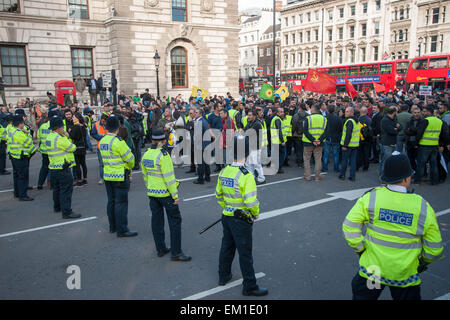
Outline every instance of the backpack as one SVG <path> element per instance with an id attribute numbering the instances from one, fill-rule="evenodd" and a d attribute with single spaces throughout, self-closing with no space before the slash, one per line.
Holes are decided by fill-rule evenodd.
<path id="1" fill-rule="evenodd" d="M 360 121 L 360 128 L 361 140 L 367 141 L 370 140 L 373 135 L 373 131 L 372 128 L 365 123 L 361 123 Z"/>
<path id="2" fill-rule="evenodd" d="M 144 135 L 143 132 L 143 128 L 141 124 L 140 123 L 136 121 L 132 121 L 130 124 L 131 130 L 131 135 L 133 139 L 137 139 Z"/>

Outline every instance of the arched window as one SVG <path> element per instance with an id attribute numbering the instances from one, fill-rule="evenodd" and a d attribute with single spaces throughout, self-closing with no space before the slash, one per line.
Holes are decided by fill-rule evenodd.
<path id="1" fill-rule="evenodd" d="M 403 32 L 401 29 L 399 32 L 399 42 L 403 42 Z"/>
<path id="2" fill-rule="evenodd" d="M 400 9 L 400 20 L 403 20 L 404 18 L 404 9 L 402 6 Z"/>
<path id="3" fill-rule="evenodd" d="M 187 52 L 185 48 L 180 47 L 176 47 L 171 50 L 171 65 L 172 87 L 175 88 L 184 88 L 188 87 L 187 74 L 188 76 L 187 63 Z"/>
<path id="4" fill-rule="evenodd" d="M 394 43 L 397 42 L 397 33 L 395 30 L 393 33 L 394 38 L 393 41 Z"/>
<path id="5" fill-rule="evenodd" d="M 397 55 L 397 59 L 402 59 L 402 52 L 399 51 Z"/>
<path id="6" fill-rule="evenodd" d="M 408 51 L 405 51 L 404 54 L 404 59 L 408 59 L 409 56 Z"/>

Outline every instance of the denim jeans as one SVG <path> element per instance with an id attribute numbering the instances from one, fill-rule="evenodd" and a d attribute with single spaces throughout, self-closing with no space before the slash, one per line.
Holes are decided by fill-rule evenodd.
<path id="1" fill-rule="evenodd" d="M 242 220 L 233 217 L 222 215 L 223 234 L 219 260 L 219 279 L 224 280 L 231 275 L 231 266 L 237 249 L 239 256 L 239 262 L 241 271 L 243 278 L 243 291 L 249 291 L 258 289 L 253 265 L 252 248 L 252 225 Z"/>
<path id="2" fill-rule="evenodd" d="M 182 219 L 178 205 L 173 204 L 174 200 L 170 197 L 156 198 L 158 197 L 149 197 L 150 201 L 150 207 L 152 214 L 151 222 L 152 230 L 157 252 L 163 252 L 167 247 L 165 242 L 164 221 L 164 208 L 166 210 L 170 233 L 170 247 L 172 256 L 176 256 L 182 253 L 181 246 L 181 225 Z"/>
<path id="3" fill-rule="evenodd" d="M 48 176 L 49 172 L 49 167 L 48 169 L 49 163 L 49 159 L 47 154 L 42 154 L 42 162 L 39 175 L 38 182 L 38 186 L 43 186 L 44 183 Z"/>
<path id="4" fill-rule="evenodd" d="M 90 133 L 88 129 L 87 128 L 86 140 L 87 148 L 91 153 L 93 150 L 93 148 L 92 143 L 90 137 Z"/>
<path id="5" fill-rule="evenodd" d="M 24 159 L 22 160 L 13 158 L 11 160 L 13 168 L 14 191 L 14 196 L 18 198 L 27 198 L 27 190 L 29 182 L 29 159 Z"/>
<path id="6" fill-rule="evenodd" d="M 322 171 L 327 172 L 328 172 L 328 164 L 330 157 L 330 151 L 332 152 L 334 168 L 334 171 L 337 172 L 339 171 L 339 161 L 340 143 L 338 142 L 325 141 L 324 144 L 322 162 Z"/>
<path id="7" fill-rule="evenodd" d="M 387 158 L 392 155 L 393 151 L 394 152 L 396 148 L 395 144 L 394 146 L 387 146 L 380 144 L 381 160 L 379 170 L 379 176 L 381 177 L 383 173 L 384 167 L 384 163 Z"/>
<path id="8" fill-rule="evenodd" d="M 439 154 L 438 147 L 428 146 L 419 146 L 418 150 L 417 159 L 417 171 L 415 179 L 415 182 L 420 182 L 424 174 L 426 163 L 430 160 L 430 180 L 432 184 L 438 184 L 439 177 L 438 176 L 439 172 L 438 171 L 438 156 Z"/>
<path id="9" fill-rule="evenodd" d="M 50 170 L 50 179 L 51 185 L 53 189 L 53 202 L 55 211 L 62 211 L 62 217 L 72 214 L 71 204 L 73 189 L 73 178 L 72 173 L 70 168 L 68 168 L 64 170 Z"/>
<path id="10" fill-rule="evenodd" d="M 128 226 L 128 194 L 130 186 L 129 178 L 127 176 L 124 181 L 105 181 L 105 185 L 108 199 L 107 208 L 107 214 L 110 226 L 110 230 L 115 231 L 119 234 L 125 233 L 129 231 Z"/>
<path id="11" fill-rule="evenodd" d="M 342 150 L 342 156 L 341 167 L 340 176 L 346 177 L 346 173 L 348 164 L 350 164 L 350 168 L 349 177 L 354 179 L 355 178 L 356 170 L 357 148 L 351 148 L 347 147 L 347 150 Z"/>
<path id="12" fill-rule="evenodd" d="M 398 135 L 397 138 L 396 151 L 397 151 L 401 153 L 406 154 L 405 149 L 405 136 L 403 135 Z"/>
<path id="13" fill-rule="evenodd" d="M 279 170 L 281 170 L 283 165 L 284 165 L 287 155 L 286 152 L 287 152 L 286 145 L 284 146 L 283 147 L 280 143 L 279 145 L 280 149 L 279 150 Z"/>

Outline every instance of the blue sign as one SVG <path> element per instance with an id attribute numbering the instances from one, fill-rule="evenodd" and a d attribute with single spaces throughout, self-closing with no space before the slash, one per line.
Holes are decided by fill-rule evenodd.
<path id="1" fill-rule="evenodd" d="M 108 151 L 109 149 L 109 145 L 107 144 L 100 144 L 100 150 L 104 151 Z"/>
<path id="2" fill-rule="evenodd" d="M 221 180 L 221 184 L 223 187 L 227 187 L 234 188 L 234 179 L 230 178 L 228 178 L 222 177 Z"/>
<path id="3" fill-rule="evenodd" d="M 143 162 L 143 164 L 145 167 L 152 168 L 154 167 L 154 161 L 152 160 L 144 159 Z"/>
<path id="4" fill-rule="evenodd" d="M 379 216 L 379 220 L 382 221 L 408 226 L 412 225 L 413 218 L 413 214 L 391 210 L 381 208 L 380 211 Z"/>
<path id="5" fill-rule="evenodd" d="M 376 82 L 380 82 L 380 76 L 361 76 L 357 77 L 351 77 L 353 78 L 348 77 L 349 82 L 353 84 L 368 83 Z M 345 84 L 345 78 L 338 78 L 337 80 L 337 84 Z"/>
<path id="6" fill-rule="evenodd" d="M 448 70 L 448 73 L 447 78 L 450 78 L 450 70 Z"/>

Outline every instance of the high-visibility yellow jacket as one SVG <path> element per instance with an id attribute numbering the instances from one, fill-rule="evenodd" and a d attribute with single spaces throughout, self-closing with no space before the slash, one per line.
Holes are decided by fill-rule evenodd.
<path id="1" fill-rule="evenodd" d="M 170 154 L 163 148 L 158 148 L 154 145 L 152 145 L 143 156 L 141 163 L 142 173 L 147 189 L 147 195 L 151 197 L 155 197 L 159 198 L 171 196 L 174 200 L 178 199 L 178 181 L 176 180 L 172 160 Z"/>
<path id="2" fill-rule="evenodd" d="M 6 132 L 7 146 L 7 153 L 11 152 L 10 151 L 10 142 L 12 138 L 12 133 L 15 131 L 15 127 L 11 125 L 13 124 L 8 124 L 6 128 L 5 127 Z"/>
<path id="3" fill-rule="evenodd" d="M 351 118 L 348 118 L 345 122 L 343 128 L 340 145 L 344 146 L 347 135 L 347 121 L 351 121 L 353 125 L 353 129 L 351 134 L 351 138 L 349 143 L 347 147 L 359 147 L 360 139 L 360 128 L 357 124 L 355 120 Z"/>
<path id="4" fill-rule="evenodd" d="M 33 140 L 25 133 L 21 130 L 17 128 L 14 128 L 14 131 L 10 131 L 8 142 L 9 155 L 15 159 L 21 159 L 22 155 L 28 157 L 35 153 L 37 149 L 35 145 L 33 144 Z"/>
<path id="5" fill-rule="evenodd" d="M 220 172 L 216 188 L 216 197 L 219 204 L 223 209 L 223 214 L 227 216 L 234 216 L 234 212 L 236 209 L 240 209 L 247 213 L 250 216 L 259 216 L 259 202 L 257 198 L 257 189 L 254 177 L 245 167 L 234 164 L 227 166 Z"/>
<path id="6" fill-rule="evenodd" d="M 48 136 L 51 132 L 49 128 L 51 123 L 47 122 L 46 123 L 42 124 L 38 131 L 38 132 L 37 136 L 39 149 L 38 149 L 41 154 L 46 154 L 46 151 L 47 147 L 45 141 L 46 141 Z"/>
<path id="7" fill-rule="evenodd" d="M 271 121 L 270 129 L 271 135 L 271 143 L 274 144 L 281 144 L 281 141 L 279 135 L 279 128 L 277 128 L 275 122 L 277 121 L 275 120 L 280 120 L 281 126 L 283 125 L 281 118 L 278 116 L 274 116 Z M 283 136 L 283 141 L 286 141 L 283 131 L 282 130 Z"/>
<path id="8" fill-rule="evenodd" d="M 241 119 L 241 123 L 242 123 L 244 129 L 247 125 L 248 121 L 248 116 L 246 116 Z"/>
<path id="9" fill-rule="evenodd" d="M 291 137 L 292 135 L 292 126 L 291 124 L 292 116 L 288 115 L 286 115 L 284 120 L 282 120 L 282 125 L 283 135 L 286 137 Z"/>
<path id="10" fill-rule="evenodd" d="M 430 116 L 425 118 L 428 122 L 428 124 L 422 137 L 420 141 L 419 140 L 419 145 L 428 146 L 438 146 L 439 144 L 439 138 L 441 131 L 443 123 L 440 119 L 434 116 Z"/>
<path id="11" fill-rule="evenodd" d="M 104 168 L 103 180 L 108 181 L 125 181 L 125 171 L 130 170 L 134 167 L 135 159 L 130 148 L 128 147 L 127 143 L 113 133 L 107 133 L 99 142 L 99 148 Z"/>
<path id="12" fill-rule="evenodd" d="M 45 141 L 46 149 L 46 153 L 49 158 L 49 170 L 63 170 L 65 165 L 69 168 L 75 166 L 74 152 L 76 151 L 76 146 L 72 143 L 70 139 L 64 135 L 61 135 L 53 131 L 47 135 L 47 139 Z"/>
<path id="13" fill-rule="evenodd" d="M 6 143 L 7 139 L 7 135 L 6 128 L 4 128 L 1 124 L 0 127 L 0 141 L 5 141 Z"/>
<path id="14" fill-rule="evenodd" d="M 350 246 L 357 252 L 363 252 L 359 261 L 359 274 L 365 278 L 371 277 L 377 282 L 390 286 L 405 287 L 421 284 L 417 270 L 420 259 L 427 263 L 431 263 L 441 257 L 443 250 L 442 240 L 435 213 L 431 206 L 419 195 L 392 191 L 386 187 L 381 187 L 372 190 L 360 198 L 348 214 L 343 223 L 344 236 Z M 364 223 L 367 227 L 365 236 L 361 231 Z"/>
<path id="15" fill-rule="evenodd" d="M 262 138 L 261 147 L 264 147 L 268 145 L 270 143 L 268 143 L 267 126 L 265 121 L 263 120 L 265 119 L 257 119 L 261 122 L 262 130 Z"/>
<path id="16" fill-rule="evenodd" d="M 323 115 L 319 114 L 312 114 L 305 119 L 308 121 L 308 131 L 311 136 L 315 138 L 316 142 L 322 136 L 325 131 L 327 123 L 327 120 Z M 313 143 L 313 141 L 310 141 L 305 134 L 303 134 L 302 141 L 308 143 Z"/>
<path id="17" fill-rule="evenodd" d="M 229 111 L 229 115 L 233 120 L 235 123 L 236 125 L 236 118 L 238 117 L 236 117 L 238 113 L 238 111 L 234 109 L 230 109 Z"/>

